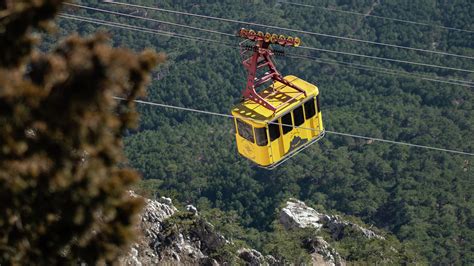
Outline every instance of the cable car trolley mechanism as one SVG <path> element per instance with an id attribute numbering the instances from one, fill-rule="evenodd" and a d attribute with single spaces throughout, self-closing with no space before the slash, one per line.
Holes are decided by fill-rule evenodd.
<path id="1" fill-rule="evenodd" d="M 240 37 L 244 39 L 240 44 L 244 67 L 247 69 L 247 83 L 245 88 L 242 92 L 243 100 L 232 108 L 231 112 L 234 118 L 237 148 L 239 153 L 263 168 L 272 169 L 284 162 L 304 149 L 322 138 L 325 134 L 319 102 L 319 92 L 317 86 L 292 75 L 283 77 L 278 71 L 272 59 L 273 54 L 280 53 L 270 49 L 270 45 L 275 44 L 285 47 L 289 46 L 298 47 L 302 41 L 297 37 L 289 37 L 241 28 L 238 33 Z M 252 45 L 246 45 L 247 42 L 253 42 Z M 259 90 L 260 86 L 265 88 Z"/>

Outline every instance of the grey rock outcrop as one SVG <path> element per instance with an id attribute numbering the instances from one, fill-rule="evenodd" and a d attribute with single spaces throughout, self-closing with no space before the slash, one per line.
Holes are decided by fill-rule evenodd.
<path id="1" fill-rule="evenodd" d="M 345 265 L 345 262 L 340 255 L 335 249 L 331 247 L 329 243 L 325 241 L 322 237 L 313 237 L 315 238 L 307 239 L 304 244 L 307 248 L 311 254 L 313 265 L 323 265 L 332 266 L 341 265 Z"/>
<path id="2" fill-rule="evenodd" d="M 321 213 L 308 206 L 303 202 L 292 198 L 288 200 L 285 206 L 280 213 L 279 221 L 286 229 L 301 228 L 307 228 L 311 227 L 318 230 L 324 227 L 329 229 L 334 239 L 342 239 L 345 228 L 350 228 L 360 233 L 369 239 L 373 238 L 382 239 L 386 239 L 371 230 L 363 227 L 355 223 L 344 220 L 337 215 L 329 215 Z"/>
<path id="3" fill-rule="evenodd" d="M 141 221 L 137 228 L 141 235 L 137 242 L 133 244 L 129 252 L 121 260 L 121 264 L 134 266 L 163 264 L 168 265 L 220 265 L 218 261 L 210 257 L 211 254 L 223 247 L 232 243 L 223 236 L 215 231 L 214 226 L 200 217 L 197 208 L 191 205 L 186 206 L 186 212 L 180 212 L 173 204 L 171 199 L 163 197 L 157 200 L 145 199 L 146 204 L 141 215 Z M 241 249 L 235 254 L 235 258 L 239 257 L 246 263 L 251 265 L 272 264 L 278 263 L 273 257 L 264 257 L 258 251 L 251 249 Z M 174 215 L 183 216 L 186 222 L 185 224 L 179 224 L 179 221 L 174 224 L 175 221 L 170 222 L 166 220 Z M 141 197 L 131 192 L 132 197 Z"/>
<path id="4" fill-rule="evenodd" d="M 197 208 L 192 205 L 187 205 L 186 208 L 187 211 L 192 213 L 196 215 L 198 215 L 198 211 Z"/>
<path id="5" fill-rule="evenodd" d="M 347 229 L 359 233 L 368 239 L 376 238 L 381 240 L 385 239 L 383 236 L 379 235 L 373 231 L 352 222 L 347 221 L 336 215 L 329 215 L 321 213 L 308 206 L 304 202 L 294 199 L 289 199 L 280 213 L 279 220 L 286 230 L 289 230 L 297 228 L 314 228 L 315 233 L 325 227 L 329 231 L 333 240 L 339 240 L 343 238 Z M 316 236 L 303 241 L 306 248 L 311 254 L 313 265 L 345 265 L 345 262 L 338 252 L 327 242 L 321 237 Z"/>
<path id="6" fill-rule="evenodd" d="M 265 258 L 264 257 L 261 253 L 257 251 L 252 249 L 242 248 L 243 249 L 239 249 L 238 252 L 239 257 L 249 265 L 253 266 L 256 265 L 260 265 L 264 263 L 265 262 Z"/>
<path id="7" fill-rule="evenodd" d="M 322 227 L 323 223 L 321 220 L 321 214 L 312 208 L 308 207 L 304 202 L 294 199 L 291 199 L 286 203 L 286 207 L 281 210 L 280 215 L 280 222 L 286 229 L 301 228 L 305 228 L 312 227 L 318 229 Z"/>
<path id="8" fill-rule="evenodd" d="M 165 219 L 170 217 L 178 211 L 172 204 L 172 199 L 163 197 L 158 200 L 145 199 L 145 205 L 140 217 L 141 219 L 137 229 L 141 234 L 137 242 L 133 245 L 128 253 L 122 260 L 123 264 L 137 266 L 155 264 L 160 262 L 160 255 L 156 253 L 156 250 L 160 245 L 159 237 L 162 232 L 162 224 Z M 131 196 L 136 197 L 140 197 L 131 191 L 130 192 Z"/>
<path id="9" fill-rule="evenodd" d="M 282 265 L 279 261 L 274 258 L 273 256 L 269 255 L 264 256 L 259 252 L 253 249 L 246 248 L 242 248 L 237 251 L 238 255 L 238 256 L 245 264 L 246 265 L 252 266 L 261 265 Z"/>

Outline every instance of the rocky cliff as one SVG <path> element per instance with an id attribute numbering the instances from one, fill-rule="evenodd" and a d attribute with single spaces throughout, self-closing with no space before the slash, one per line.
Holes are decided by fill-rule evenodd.
<path id="1" fill-rule="evenodd" d="M 122 263 L 126 265 L 175 264 L 186 264 L 217 265 L 235 263 L 250 265 L 281 265 L 282 263 L 275 258 L 278 254 L 264 256 L 259 251 L 249 248 L 236 248 L 234 244 L 215 230 L 213 225 L 201 218 L 197 209 L 191 205 L 186 206 L 185 210 L 179 211 L 169 198 L 162 197 L 158 200 L 146 199 L 146 205 L 142 214 L 138 230 L 140 234 L 139 240 L 133 245 L 127 255 L 122 258 Z M 347 233 L 356 234 L 363 238 L 384 241 L 384 237 L 371 230 L 352 222 L 347 221 L 336 215 L 323 214 L 308 206 L 304 202 L 294 199 L 289 199 L 281 210 L 279 218 L 280 224 L 288 231 L 307 228 L 309 233 L 299 244 L 310 254 L 312 265 L 346 265 L 346 260 L 329 242 L 344 239 Z M 319 231 L 325 231 L 325 237 L 320 236 Z"/>
<path id="2" fill-rule="evenodd" d="M 344 231 L 350 229 L 359 233 L 368 239 L 376 238 L 382 240 L 386 239 L 382 236 L 377 234 L 373 231 L 365 228 L 355 223 L 344 220 L 339 216 L 323 214 L 318 212 L 312 208 L 307 206 L 304 202 L 294 199 L 289 199 L 280 214 L 280 223 L 287 229 L 312 227 L 318 230 L 322 228 L 328 228 L 333 238 L 337 240 L 344 237 Z"/>
<path id="3" fill-rule="evenodd" d="M 330 238 L 335 241 L 340 240 L 346 237 L 346 232 L 350 232 L 355 233 L 369 240 L 373 238 L 381 240 L 385 240 L 385 238 L 371 230 L 363 227 L 355 223 L 347 221 L 336 215 L 329 215 L 321 213 L 308 206 L 304 202 L 294 199 L 289 199 L 286 203 L 285 207 L 281 210 L 279 218 L 280 223 L 288 230 L 299 228 L 314 228 L 315 233 L 323 229 L 330 234 Z M 345 261 L 336 249 L 332 247 L 324 238 L 316 234 L 312 237 L 308 237 L 302 243 L 311 254 L 313 265 L 346 265 Z"/>
<path id="4" fill-rule="evenodd" d="M 255 250 L 247 248 L 233 249 L 233 244 L 220 234 L 214 230 L 214 226 L 200 217 L 197 209 L 191 205 L 186 206 L 186 211 L 179 211 L 173 204 L 171 199 L 162 196 L 159 200 L 154 200 L 146 199 L 146 205 L 142 214 L 138 230 L 140 237 L 138 241 L 133 245 L 127 255 L 122 258 L 122 264 L 135 266 L 157 264 L 189 264 L 216 265 L 225 264 L 232 261 L 237 261 L 251 265 L 272 264 L 278 263 L 272 256 L 264 256 L 259 252 Z M 138 197 L 136 194 L 132 193 L 132 196 Z"/>

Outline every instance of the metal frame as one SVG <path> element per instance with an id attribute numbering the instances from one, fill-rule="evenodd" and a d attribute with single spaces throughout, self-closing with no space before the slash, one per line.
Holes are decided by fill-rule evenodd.
<path id="1" fill-rule="evenodd" d="M 251 100 L 274 112 L 279 108 L 287 104 L 302 95 L 307 96 L 306 91 L 291 83 L 284 79 L 280 72 L 278 72 L 274 63 L 271 58 L 274 54 L 272 50 L 269 47 L 271 43 L 263 40 L 256 40 L 256 45 L 252 48 L 253 52 L 251 56 L 243 60 L 242 62 L 248 73 L 246 86 L 242 93 L 243 98 Z M 279 91 L 275 90 L 264 98 L 257 92 L 257 88 L 271 80 L 279 82 L 294 89 L 300 93 L 292 97 L 275 107 L 266 100 L 269 96 L 273 95 Z M 268 71 L 264 73 L 261 77 L 257 77 L 257 70 L 264 67 L 268 67 Z M 243 58 L 248 51 L 243 44 L 246 40 L 240 43 L 241 51 Z"/>

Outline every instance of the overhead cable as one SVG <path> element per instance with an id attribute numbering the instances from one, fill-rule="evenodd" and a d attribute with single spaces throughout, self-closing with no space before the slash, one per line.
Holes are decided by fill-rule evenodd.
<path id="1" fill-rule="evenodd" d="M 111 22 L 102 20 L 67 14 L 62 13 L 59 17 L 66 19 L 70 19 L 85 22 L 101 25 L 135 31 L 160 35 L 164 36 L 209 43 L 230 47 L 238 49 L 239 47 L 230 43 L 198 37 L 179 34 L 172 32 L 152 29 L 120 23 Z M 454 81 L 433 78 L 402 71 L 398 71 L 385 68 L 352 63 L 334 60 L 320 59 L 314 57 L 287 53 L 285 54 L 291 58 L 296 58 L 307 59 L 328 64 L 337 64 L 353 68 L 361 69 L 394 75 L 397 73 L 406 76 L 411 76 L 434 82 L 438 82 L 467 87 L 472 87 L 474 85 L 468 85 L 469 81 L 453 80 Z"/>
<path id="2" fill-rule="evenodd" d="M 438 51 L 428 50 L 424 49 L 398 45 L 385 43 L 359 39 L 347 37 L 328 34 L 308 31 L 288 28 L 257 23 L 217 17 L 186 12 L 179 11 L 147 6 L 118 2 L 109 0 L 102 3 L 104 3 L 125 6 L 163 12 L 196 17 L 202 18 L 233 23 L 256 26 L 260 27 L 276 29 L 280 30 L 300 33 L 305 34 L 325 37 L 339 39 L 349 41 L 365 43 L 373 45 L 377 45 L 401 49 L 404 49 L 422 52 L 463 58 L 470 59 L 474 59 L 474 57 L 470 56 L 461 55 Z"/>
<path id="3" fill-rule="evenodd" d="M 458 71 L 463 72 L 474 73 L 474 70 L 461 69 L 461 68 L 448 67 L 439 65 L 429 64 L 416 62 L 403 60 L 389 58 L 374 56 L 365 55 L 354 53 L 338 51 L 319 48 L 303 46 L 299 46 L 298 48 L 317 51 L 347 55 L 372 59 L 379 60 L 388 61 L 400 63 L 416 65 L 420 66 L 436 68 L 448 70 Z"/>
<path id="4" fill-rule="evenodd" d="M 463 80 L 451 79 L 444 80 L 442 79 L 437 79 L 434 77 L 425 76 L 414 73 L 410 73 L 405 71 L 401 71 L 385 68 L 354 63 L 347 62 L 336 60 L 319 58 L 306 55 L 287 54 L 287 52 L 286 56 L 293 58 L 306 59 L 325 64 L 333 64 L 346 66 L 352 68 L 381 73 L 386 74 L 402 76 L 416 78 L 428 81 L 438 82 L 453 85 L 465 87 L 470 88 L 474 88 L 474 84 L 468 81 Z"/>
<path id="5" fill-rule="evenodd" d="M 382 16 L 362 13 L 357 12 L 338 9 L 330 7 L 325 7 L 306 4 L 283 1 L 279 0 L 278 3 L 299 6 L 303 7 L 307 7 L 324 10 L 332 12 L 339 12 L 339 13 L 355 15 L 360 16 L 367 18 L 368 17 L 386 20 L 404 23 L 417 25 L 424 26 L 441 28 L 447 30 L 457 31 L 470 33 L 474 33 L 474 31 L 470 30 L 463 29 L 434 24 L 413 21 Z"/>
<path id="6" fill-rule="evenodd" d="M 206 42 L 211 43 L 216 43 L 221 45 L 238 47 L 237 46 L 227 43 L 220 41 L 212 40 L 193 36 L 189 36 L 172 32 L 146 28 L 132 25 L 113 22 L 96 19 L 86 17 L 78 16 L 62 13 L 58 16 L 65 19 L 69 19 L 96 24 L 107 26 L 136 31 L 161 35 L 163 36 L 172 37 L 189 40 Z"/>
<path id="7" fill-rule="evenodd" d="M 460 68 L 448 67 L 439 65 L 422 63 L 397 59 L 382 57 L 365 55 L 356 53 L 338 51 L 320 48 L 311 47 L 305 46 L 300 46 L 297 48 L 303 49 L 324 52 L 329 53 L 340 54 L 371 59 L 385 61 L 407 64 L 448 70 L 457 71 L 463 72 L 474 73 L 474 71 L 464 69 Z M 81 5 L 71 4 L 66 4 L 68 5 L 80 8 L 82 8 L 99 12 L 134 18 L 144 20 L 151 21 L 159 23 L 167 24 L 180 27 L 188 28 L 196 30 L 218 34 L 229 37 L 238 37 L 235 35 L 218 31 L 200 28 L 182 24 L 169 22 L 155 19 L 132 15 L 108 10 L 90 7 Z"/>
<path id="8" fill-rule="evenodd" d="M 151 18 L 133 15 L 104 9 L 97 8 L 81 5 L 69 3 L 65 3 L 66 5 L 84 9 L 115 15 L 127 17 L 144 20 L 164 24 L 181 27 L 205 32 L 218 34 L 227 36 L 232 37 L 236 37 L 236 35 L 207 29 L 200 28 L 182 24 L 175 23 L 167 21 L 159 20 Z"/>
<path id="9" fill-rule="evenodd" d="M 419 148 L 440 151 L 457 154 L 472 156 L 474 156 L 474 153 L 455 150 L 435 147 L 415 144 L 397 141 L 388 140 L 380 138 L 369 137 L 360 135 L 331 131 L 326 130 L 326 133 L 337 135 L 350 137 L 381 142 L 393 144 Z M 136 103 L 148 105 L 157 107 L 173 109 L 183 111 L 198 113 L 207 115 L 223 117 L 232 119 L 235 118 L 233 115 L 225 114 L 214 112 L 196 109 L 171 105 L 140 100 L 132 100 Z M 295 126 L 288 124 L 279 123 L 275 122 L 266 122 L 269 124 L 281 125 L 287 127 L 295 128 L 303 130 L 318 131 L 317 129 Z M 260 122 L 262 121 L 256 119 L 239 117 L 239 119 L 250 121 L 255 121 Z M 122 101 L 127 101 L 125 98 L 117 97 L 113 98 Z"/>

